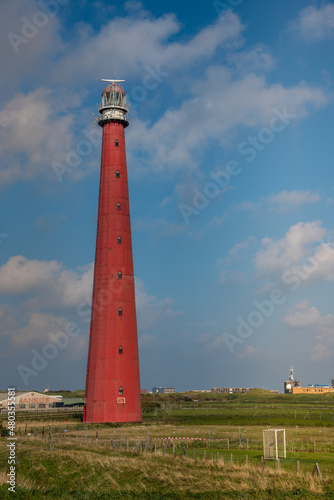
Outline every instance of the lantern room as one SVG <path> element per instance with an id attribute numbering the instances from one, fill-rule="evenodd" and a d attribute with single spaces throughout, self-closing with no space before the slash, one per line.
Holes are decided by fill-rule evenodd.
<path id="1" fill-rule="evenodd" d="M 126 93 L 122 86 L 116 83 L 112 83 L 107 85 L 104 89 L 102 93 L 102 99 L 101 106 L 99 110 L 102 116 L 99 117 L 98 120 L 99 125 L 103 126 L 106 121 L 114 120 L 115 121 L 121 121 L 125 127 L 128 125 L 128 119 L 126 115 L 128 111 L 128 107 L 127 102 Z"/>

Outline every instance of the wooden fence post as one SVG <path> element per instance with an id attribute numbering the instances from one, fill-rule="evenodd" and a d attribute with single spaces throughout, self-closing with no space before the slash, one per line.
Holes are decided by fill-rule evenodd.
<path id="1" fill-rule="evenodd" d="M 232 466 L 233 464 L 233 454 L 231 454 L 230 458 L 230 462 Z"/>
<path id="2" fill-rule="evenodd" d="M 217 452 L 217 465 L 219 465 L 219 452 Z"/>
<path id="3" fill-rule="evenodd" d="M 280 458 L 278 458 L 277 461 L 277 470 L 280 471 Z"/>
<path id="4" fill-rule="evenodd" d="M 264 470 L 264 458 L 265 457 L 261 456 L 261 465 L 262 473 Z"/>
<path id="5" fill-rule="evenodd" d="M 299 461 L 297 459 L 297 475 L 299 475 L 300 467 Z"/>
<path id="6" fill-rule="evenodd" d="M 229 451 L 229 438 L 227 438 L 227 448 Z"/>
<path id="7" fill-rule="evenodd" d="M 204 460 L 206 460 L 206 450 L 204 450 Z"/>
<path id="8" fill-rule="evenodd" d="M 322 479 L 322 477 L 318 463 L 316 463 L 313 470 L 312 475 L 313 477 L 316 474 L 317 477 L 321 479 Z"/>
<path id="9" fill-rule="evenodd" d="M 248 466 L 248 455 L 246 455 L 245 458 L 245 465 Z"/>

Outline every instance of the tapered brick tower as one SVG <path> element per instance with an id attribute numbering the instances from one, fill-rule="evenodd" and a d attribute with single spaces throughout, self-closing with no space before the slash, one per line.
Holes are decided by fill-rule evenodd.
<path id="1" fill-rule="evenodd" d="M 117 80 L 103 80 L 111 82 L 102 91 L 102 103 L 98 123 L 103 129 L 98 219 L 91 322 L 87 371 L 84 416 L 84 422 L 141 422 L 140 383 L 133 264 L 125 140 L 124 130 L 128 126 L 126 93 Z"/>

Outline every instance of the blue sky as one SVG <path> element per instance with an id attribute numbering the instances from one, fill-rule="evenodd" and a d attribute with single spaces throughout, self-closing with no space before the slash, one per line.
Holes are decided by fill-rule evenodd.
<path id="1" fill-rule="evenodd" d="M 333 219 L 334 199 L 332 165 L 334 2 L 310 1 L 280 2 L 229 0 L 206 4 L 169 1 L 118 2 L 4 0 L 0 7 L 2 74 L 1 78 L 0 145 L 0 295 L 1 389 L 14 385 L 23 389 L 83 389 L 86 367 L 98 196 L 101 132 L 93 123 L 92 112 L 97 116 L 103 78 L 123 77 L 130 104 L 130 127 L 126 130 L 142 387 L 167 386 L 182 390 L 229 386 L 261 387 L 282 390 L 291 362 L 303 384 L 328 383 L 334 375 L 332 367 L 334 348 L 334 314 L 332 302 L 334 272 Z"/>

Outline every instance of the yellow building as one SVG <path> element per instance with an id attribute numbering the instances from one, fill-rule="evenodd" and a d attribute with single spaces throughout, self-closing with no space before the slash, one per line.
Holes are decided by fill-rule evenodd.
<path id="1" fill-rule="evenodd" d="M 329 393 L 333 393 L 334 391 L 334 387 L 328 387 L 310 386 L 308 387 L 292 387 L 292 394 L 312 394 Z"/>

